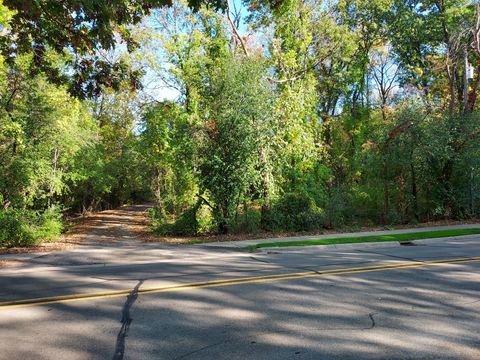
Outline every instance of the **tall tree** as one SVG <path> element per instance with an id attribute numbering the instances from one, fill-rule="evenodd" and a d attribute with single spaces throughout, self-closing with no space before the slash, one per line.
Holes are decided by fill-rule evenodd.
<path id="1" fill-rule="evenodd" d="M 81 96 L 91 96 L 97 94 L 103 85 L 118 87 L 122 80 L 130 79 L 132 87 L 138 87 L 140 73 L 130 70 L 126 64 L 121 61 L 112 63 L 101 54 L 122 43 L 128 50 L 132 50 L 138 45 L 132 36 L 132 28 L 150 14 L 152 9 L 173 3 L 169 0 L 146 0 L 142 1 L 130 0 L 103 1 L 89 0 L 76 1 L 66 0 L 55 0 L 25 1 L 5 0 L 2 4 L 12 11 L 13 16 L 9 20 L 10 27 L 0 38 L 0 51 L 8 63 L 13 63 L 18 55 L 28 53 L 34 55 L 30 70 L 34 73 L 44 72 L 50 81 L 57 83 L 69 83 L 73 94 Z M 57 66 L 48 55 L 49 50 L 69 54 L 67 72 Z M 221 0 L 190 0 L 188 4 L 197 10 L 203 3 L 219 8 L 225 5 Z"/>

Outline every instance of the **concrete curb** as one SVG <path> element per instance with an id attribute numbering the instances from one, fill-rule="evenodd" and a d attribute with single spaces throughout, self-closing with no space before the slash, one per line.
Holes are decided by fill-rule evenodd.
<path id="1" fill-rule="evenodd" d="M 218 247 L 225 247 L 242 248 L 246 246 L 255 244 L 281 241 L 285 242 L 303 240 L 308 240 L 327 239 L 339 237 L 350 237 L 376 235 L 384 235 L 408 233 L 423 232 L 435 230 L 446 230 L 461 229 L 480 228 L 480 224 L 464 224 L 460 225 L 452 225 L 404 229 L 377 231 L 358 232 L 348 233 L 340 233 L 321 235 L 312 235 L 289 237 L 283 237 L 261 239 L 223 242 L 215 242 L 199 244 L 193 246 Z M 318 245 L 321 246 L 340 246 L 338 245 Z M 341 244 L 344 245 L 352 245 L 350 244 Z"/>
<path id="2" fill-rule="evenodd" d="M 307 248 L 325 251 L 338 250 L 359 250 L 377 248 L 393 248 L 403 246 L 397 241 L 387 241 L 383 242 L 356 243 L 346 244 L 331 244 L 323 245 L 301 246 L 273 247 L 255 249 L 254 253 L 281 252 L 304 250 Z M 450 243 L 465 240 L 474 240 L 478 239 L 480 244 L 480 235 L 466 235 L 464 236 L 446 237 L 442 238 L 417 240 L 409 241 L 415 246 L 432 246 L 453 247 L 458 245 Z"/>

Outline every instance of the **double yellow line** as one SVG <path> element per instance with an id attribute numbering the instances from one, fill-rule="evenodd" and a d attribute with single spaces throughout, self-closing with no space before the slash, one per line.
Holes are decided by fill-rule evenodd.
<path id="1" fill-rule="evenodd" d="M 473 262 L 480 262 L 480 257 L 473 257 L 469 258 L 463 258 L 445 259 L 426 261 L 421 262 L 417 261 L 389 264 L 384 264 L 362 267 L 325 270 L 316 272 L 312 271 L 287 273 L 226 279 L 213 280 L 201 282 L 192 282 L 169 286 L 161 287 L 148 287 L 137 290 L 136 294 L 140 295 L 181 291 L 203 288 L 228 286 L 255 283 L 260 283 L 314 277 L 320 277 L 360 273 L 401 269 L 417 268 L 431 266 L 436 266 L 446 264 L 457 264 Z M 23 299 L 0 302 L 0 310 L 4 309 L 61 303 L 119 297 L 131 295 L 132 289 L 124 289 L 111 291 L 82 293 L 37 298 Z"/>

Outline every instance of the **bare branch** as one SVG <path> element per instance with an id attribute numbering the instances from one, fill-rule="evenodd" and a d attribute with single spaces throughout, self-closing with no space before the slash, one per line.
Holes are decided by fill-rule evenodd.
<path id="1" fill-rule="evenodd" d="M 249 53 L 243 38 L 242 37 L 239 33 L 237 28 L 235 25 L 234 21 L 232 20 L 231 13 L 230 0 L 226 0 L 227 8 L 227 18 L 233 31 L 235 36 L 238 40 L 244 52 L 247 57 L 249 56 Z"/>
<path id="2" fill-rule="evenodd" d="M 198 194 L 195 195 L 201 200 L 208 206 L 213 210 L 215 210 L 215 209 L 202 195 Z"/>

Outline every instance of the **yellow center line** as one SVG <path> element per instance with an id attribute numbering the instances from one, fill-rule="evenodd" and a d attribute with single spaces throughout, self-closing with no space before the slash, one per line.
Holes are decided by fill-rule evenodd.
<path id="1" fill-rule="evenodd" d="M 363 267 L 343 268 L 329 270 L 285 273 L 225 279 L 212 280 L 200 282 L 193 282 L 161 287 L 146 287 L 137 291 L 139 295 L 181 291 L 204 288 L 229 286 L 236 285 L 254 283 L 261 283 L 294 279 L 340 275 L 400 269 L 406 269 L 462 263 L 476 262 L 480 262 L 480 257 L 473 257 L 471 258 L 462 258 L 444 259 L 425 261 L 417 261 L 389 264 L 381 264 Z M 126 296 L 131 293 L 131 289 L 123 289 L 110 291 L 79 293 L 75 294 L 23 299 L 0 302 L 0 310 L 5 309 L 60 303 L 110 298 Z"/>

